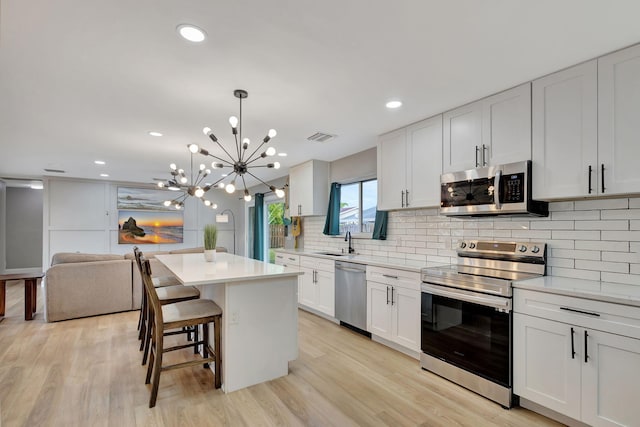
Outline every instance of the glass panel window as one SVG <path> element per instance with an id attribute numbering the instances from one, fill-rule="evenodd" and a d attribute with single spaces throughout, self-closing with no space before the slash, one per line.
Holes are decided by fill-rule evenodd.
<path id="1" fill-rule="evenodd" d="M 358 233 L 362 232 L 369 233 L 373 231 L 377 201 L 377 180 L 370 180 L 341 185 L 340 216 L 340 232 L 345 233 L 348 231 L 352 233 Z"/>

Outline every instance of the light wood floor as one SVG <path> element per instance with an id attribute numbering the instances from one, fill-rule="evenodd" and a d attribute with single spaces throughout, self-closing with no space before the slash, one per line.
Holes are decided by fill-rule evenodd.
<path id="1" fill-rule="evenodd" d="M 157 407 L 148 409 L 149 387 L 144 385 L 145 367 L 141 366 L 136 333 L 137 311 L 54 323 L 44 323 L 41 291 L 35 320 L 27 322 L 23 317 L 23 285 L 8 283 L 7 288 L 7 310 L 5 319 L 0 322 L 0 426 L 224 426 L 300 425 L 333 426 L 549 426 L 558 424 L 522 408 L 507 410 L 475 394 L 421 369 L 417 361 L 313 315 L 299 311 L 299 358 L 290 363 L 290 375 L 273 381 L 228 394 L 213 388 L 211 372 L 199 367 L 162 373 Z"/>

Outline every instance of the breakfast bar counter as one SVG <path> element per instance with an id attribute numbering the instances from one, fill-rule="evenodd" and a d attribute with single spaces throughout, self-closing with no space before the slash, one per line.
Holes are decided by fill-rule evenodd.
<path id="1" fill-rule="evenodd" d="M 301 273 L 281 266 L 226 253 L 217 253 L 215 262 L 206 262 L 202 253 L 190 254 L 178 254 L 156 255 L 157 259 L 163 264 L 185 285 L 198 286 L 202 297 L 215 301 L 223 309 L 222 334 L 222 387 L 225 392 L 230 392 L 280 377 L 288 374 L 288 362 L 297 358 L 298 347 L 297 302 L 298 277 Z"/>

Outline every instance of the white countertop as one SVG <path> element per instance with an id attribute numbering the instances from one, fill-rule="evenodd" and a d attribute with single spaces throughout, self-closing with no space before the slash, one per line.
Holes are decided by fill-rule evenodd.
<path id="1" fill-rule="evenodd" d="M 216 262 L 206 262 L 203 253 L 195 253 L 193 254 L 161 254 L 154 256 L 178 277 L 181 282 L 186 285 L 200 285 L 252 280 L 299 275 L 303 273 L 277 265 L 251 259 L 227 253 L 216 253 Z"/>
<path id="2" fill-rule="evenodd" d="M 430 262 L 393 258 L 369 256 L 356 254 L 334 255 L 325 255 L 317 252 L 332 252 L 330 251 L 316 251 L 297 249 L 277 249 L 276 252 L 330 259 L 338 261 L 352 262 L 362 264 L 374 266 L 391 268 L 420 273 L 423 268 L 440 266 L 449 264 L 443 263 Z"/>
<path id="3" fill-rule="evenodd" d="M 570 278 L 550 276 L 542 277 L 513 282 L 513 287 L 517 288 L 583 298 L 607 302 L 636 306 L 640 306 L 640 285 L 634 285 Z"/>

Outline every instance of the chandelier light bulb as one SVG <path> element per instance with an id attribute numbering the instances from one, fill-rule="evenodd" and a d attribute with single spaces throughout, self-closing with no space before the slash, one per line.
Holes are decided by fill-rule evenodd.
<path id="1" fill-rule="evenodd" d="M 199 149 L 199 146 L 196 144 L 190 144 L 188 147 L 191 153 L 198 153 Z"/>
<path id="2" fill-rule="evenodd" d="M 164 183 L 162 182 L 158 182 L 157 184 L 159 188 L 164 188 Z"/>
<path id="3" fill-rule="evenodd" d="M 205 192 L 204 191 L 202 188 L 198 187 L 195 191 L 194 195 L 199 198 L 202 198 Z"/>
<path id="4" fill-rule="evenodd" d="M 213 134 L 212 130 L 208 127 L 204 127 L 203 129 L 203 133 L 210 138 L 213 142 L 217 142 L 218 141 L 216 136 Z"/>
<path id="5" fill-rule="evenodd" d="M 282 198 L 286 195 L 285 194 L 284 190 L 277 188 L 279 189 L 276 189 L 275 193 L 278 198 Z"/>
<path id="6" fill-rule="evenodd" d="M 169 207 L 171 205 L 171 201 L 167 200 L 163 202 L 163 204 L 165 207 Z"/>
<path id="7" fill-rule="evenodd" d="M 243 141 L 243 149 L 246 150 L 250 144 L 250 139 L 248 138 L 244 138 Z"/>
<path id="8" fill-rule="evenodd" d="M 238 118 L 234 116 L 232 116 L 229 118 L 229 122 L 232 128 L 235 129 L 237 128 L 238 122 Z"/>
<path id="9" fill-rule="evenodd" d="M 223 188 L 225 188 L 225 184 L 222 182 L 221 181 L 218 185 L 218 187 L 222 189 Z"/>
<path id="10" fill-rule="evenodd" d="M 277 131 L 274 129 L 270 129 L 268 132 L 268 136 L 271 138 L 273 138 L 277 135 Z"/>
<path id="11" fill-rule="evenodd" d="M 209 207 L 211 205 L 211 201 L 207 200 L 204 200 L 204 202 L 205 206 Z"/>
<path id="12" fill-rule="evenodd" d="M 202 131 L 205 136 L 210 136 L 208 135 L 212 132 L 211 128 L 207 127 L 204 127 Z"/>
<path id="13" fill-rule="evenodd" d="M 177 168 L 176 164 L 175 163 L 171 163 L 169 166 L 171 170 L 175 171 Z"/>
<path id="14" fill-rule="evenodd" d="M 218 205 L 217 207 L 217 203 L 216 205 L 215 203 L 211 205 L 212 209 L 215 209 L 213 210 L 217 209 Z"/>
<path id="15" fill-rule="evenodd" d="M 274 162 L 274 169 L 279 169 L 281 166 L 279 162 Z"/>
<path id="16" fill-rule="evenodd" d="M 182 184 L 186 184 L 188 181 L 188 180 L 186 176 L 182 176 L 180 179 L 180 181 Z"/>
<path id="17" fill-rule="evenodd" d="M 212 168 L 215 169 L 219 169 L 223 168 L 224 165 L 222 163 L 218 163 L 212 162 L 211 165 Z"/>
<path id="18" fill-rule="evenodd" d="M 227 193 L 231 194 L 235 192 L 235 180 L 230 183 L 226 185 L 225 190 Z"/>
<path id="19" fill-rule="evenodd" d="M 252 200 L 252 196 L 250 195 L 248 190 L 246 189 L 245 188 L 244 195 L 244 199 L 246 202 L 250 202 Z"/>
<path id="20" fill-rule="evenodd" d="M 267 156 L 272 156 L 276 154 L 276 149 L 273 147 L 268 147 L 266 151 Z"/>

